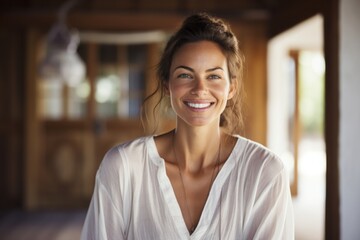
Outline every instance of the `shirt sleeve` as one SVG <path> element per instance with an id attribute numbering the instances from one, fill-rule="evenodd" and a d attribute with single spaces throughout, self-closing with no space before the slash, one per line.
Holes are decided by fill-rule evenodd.
<path id="1" fill-rule="evenodd" d="M 294 240 L 294 226 L 292 202 L 286 169 L 284 167 L 274 176 L 270 178 L 272 170 L 275 170 L 270 166 L 266 166 L 263 168 L 270 168 L 263 172 L 260 176 L 259 184 L 258 184 L 249 220 L 245 226 L 244 231 L 245 239 L 253 239 Z"/>
<path id="2" fill-rule="evenodd" d="M 101 240 L 120 239 L 118 240 L 126 239 L 126 220 L 124 208 L 126 207 L 126 201 L 124 200 L 127 189 L 126 177 L 123 160 L 118 149 L 114 148 L 106 154 L 96 175 L 95 187 L 82 231 L 81 240 Z"/>

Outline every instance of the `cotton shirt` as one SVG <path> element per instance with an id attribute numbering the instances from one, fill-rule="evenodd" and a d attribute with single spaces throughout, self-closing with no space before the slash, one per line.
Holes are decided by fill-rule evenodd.
<path id="1" fill-rule="evenodd" d="M 148 239 L 165 240 L 188 239 L 222 239 L 226 240 L 239 239 L 272 239 L 277 240 L 284 239 L 289 240 L 294 239 L 293 212 L 287 173 L 282 162 L 277 156 L 261 145 L 239 136 L 233 150 L 214 181 L 207 200 L 195 231 L 190 235 L 184 220 L 171 183 L 166 173 L 165 162 L 159 155 L 155 144 L 154 137 L 148 136 L 114 147 L 106 154 L 97 172 L 94 191 L 82 232 L 82 240 Z"/>

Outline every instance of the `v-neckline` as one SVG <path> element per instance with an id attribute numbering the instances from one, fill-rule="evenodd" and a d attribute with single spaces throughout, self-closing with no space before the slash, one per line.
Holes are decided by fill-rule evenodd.
<path id="1" fill-rule="evenodd" d="M 150 157 L 158 166 L 157 176 L 160 188 L 171 216 L 178 231 L 181 237 L 186 236 L 191 239 L 197 239 L 197 236 L 203 235 L 207 230 L 211 222 L 209 222 L 215 213 L 217 204 L 222 190 L 222 186 L 234 167 L 236 158 L 233 156 L 237 155 L 239 149 L 243 149 L 237 145 L 241 144 L 240 137 L 237 137 L 236 143 L 233 148 L 228 158 L 220 170 L 212 185 L 203 209 L 201 213 L 199 221 L 192 235 L 188 230 L 173 188 L 166 171 L 165 160 L 160 156 L 155 143 L 154 137 L 150 137 L 148 143 L 148 149 Z"/>

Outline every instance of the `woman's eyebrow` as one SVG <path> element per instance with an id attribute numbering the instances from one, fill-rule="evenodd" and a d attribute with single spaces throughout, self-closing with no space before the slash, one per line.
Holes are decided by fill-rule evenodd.
<path id="1" fill-rule="evenodd" d="M 174 71 L 180 68 L 182 68 L 192 72 L 195 72 L 194 69 L 191 68 L 187 66 L 179 65 L 181 66 L 176 67 L 174 70 Z"/>
<path id="2" fill-rule="evenodd" d="M 215 67 L 213 68 L 207 69 L 206 72 L 211 72 L 216 70 L 220 70 L 224 71 L 224 69 L 220 67 Z"/>
<path id="3" fill-rule="evenodd" d="M 174 69 L 174 71 L 180 68 L 182 68 L 192 72 L 195 72 L 194 69 L 193 69 L 190 67 L 182 65 L 179 66 Z M 215 67 L 213 68 L 207 69 L 206 72 L 210 72 L 218 70 L 220 70 L 224 71 L 223 68 L 219 67 Z"/>

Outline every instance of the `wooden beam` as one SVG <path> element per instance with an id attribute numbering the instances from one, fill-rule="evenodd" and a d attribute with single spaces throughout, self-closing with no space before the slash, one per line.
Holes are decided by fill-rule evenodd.
<path id="1" fill-rule="evenodd" d="M 87 30 L 110 30 L 117 31 L 115 30 L 133 31 L 137 30 L 139 31 L 159 29 L 162 30 L 172 30 L 180 25 L 184 17 L 182 15 L 171 13 L 155 13 L 133 12 L 87 12 L 81 11 L 83 12 L 75 12 L 68 15 L 67 22 L 71 27 Z M 19 28 L 40 27 L 47 28 L 56 22 L 57 12 L 39 12 L 17 11 L 13 11 L 0 14 L 0 27 Z"/>
<path id="2" fill-rule="evenodd" d="M 286 5 L 285 4 L 281 5 L 273 11 L 269 27 L 269 38 L 273 37 L 280 33 L 289 29 L 303 21 L 317 14 L 322 13 L 323 9 L 322 0 L 305 0 L 301 1 L 293 1 Z"/>

